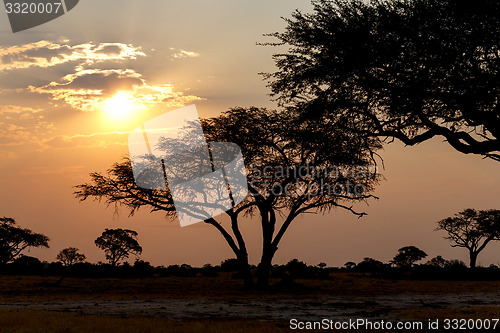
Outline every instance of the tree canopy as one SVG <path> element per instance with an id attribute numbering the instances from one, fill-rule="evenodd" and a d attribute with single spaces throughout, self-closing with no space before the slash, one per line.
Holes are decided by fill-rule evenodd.
<path id="1" fill-rule="evenodd" d="M 451 247 L 462 247 L 468 249 L 470 257 L 470 267 L 475 268 L 478 254 L 483 250 L 490 241 L 500 239 L 500 210 L 484 210 L 466 209 L 457 214 L 453 217 L 449 217 L 438 222 L 438 226 L 435 230 L 442 230 L 447 232 L 446 238 L 454 243 Z"/>
<path id="2" fill-rule="evenodd" d="M 70 266 L 76 263 L 83 262 L 86 260 L 86 256 L 84 254 L 80 253 L 79 254 L 79 249 L 72 247 L 68 248 L 66 248 L 60 251 L 56 258 L 58 260 L 64 264 L 66 266 Z"/>
<path id="3" fill-rule="evenodd" d="M 414 263 L 428 256 L 425 252 L 414 246 L 406 246 L 399 249 L 397 254 L 391 262 L 397 267 L 406 268 L 413 267 Z"/>
<path id="4" fill-rule="evenodd" d="M 500 161 L 500 2 L 496 0 L 375 0 L 368 2 L 357 0 L 335 0 L 331 1 L 314 1 L 314 11 L 310 13 L 294 12 L 292 18 L 286 20 L 286 31 L 269 34 L 278 40 L 268 44 L 288 47 L 287 51 L 274 56 L 278 71 L 265 75 L 274 96 L 283 106 L 302 112 L 306 118 L 327 115 L 334 119 L 345 119 L 344 124 L 351 130 L 374 136 L 400 139 L 405 145 L 414 145 L 435 137 L 444 137 L 451 146 L 462 153 L 482 155 Z"/>
<path id="5" fill-rule="evenodd" d="M 201 121 L 208 142 L 230 142 L 239 146 L 247 169 L 248 196 L 239 204 L 226 212 L 226 217 L 205 219 L 206 223 L 213 225 L 222 235 L 244 268 L 247 286 L 251 284 L 246 244 L 239 228 L 240 217 L 251 216 L 259 219 L 263 234 L 262 255 L 259 267 L 261 284 L 265 286 L 273 257 L 284 234 L 296 217 L 307 212 L 326 212 L 336 207 L 346 209 L 360 216 L 365 214 L 354 209 L 353 204 L 373 197 L 372 192 L 380 177 L 376 170 L 375 155 L 380 146 L 379 140 L 364 137 L 345 131 L 332 121 L 328 130 L 323 129 L 323 120 L 300 121 L 295 113 L 253 107 L 249 108 L 233 108 L 219 116 Z M 132 214 L 142 207 L 147 207 L 152 211 L 163 211 L 170 217 L 175 217 L 175 207 L 168 189 L 142 189 L 135 184 L 130 162 L 127 157 L 112 167 L 107 174 L 91 173 L 91 182 L 77 186 L 76 196 L 82 200 L 92 198 L 127 207 Z M 222 224 L 229 219 L 229 229 Z"/>
<path id="6" fill-rule="evenodd" d="M 42 247 L 49 248 L 49 238 L 41 233 L 36 233 L 29 229 L 18 227 L 15 220 L 11 218 L 4 217 L 0 219 L 0 264 L 5 264 L 15 260 L 16 258 L 20 256 L 23 251 L 32 247 Z"/>
<path id="7" fill-rule="evenodd" d="M 139 244 L 137 239 L 138 233 L 132 230 L 119 228 L 115 229 L 110 229 L 106 228 L 104 232 L 94 241 L 97 247 L 105 252 L 105 256 L 106 258 L 112 266 L 116 266 L 120 261 L 128 258 L 132 254 L 137 256 L 142 253 L 142 248 Z"/>

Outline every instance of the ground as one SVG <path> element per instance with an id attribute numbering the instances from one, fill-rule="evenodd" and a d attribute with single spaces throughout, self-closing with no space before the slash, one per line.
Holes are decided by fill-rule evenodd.
<path id="1" fill-rule="evenodd" d="M 333 274 L 333 278 L 328 280 L 297 280 L 295 284 L 284 286 L 275 286 L 266 291 L 243 291 L 241 280 L 231 279 L 231 273 L 223 273 L 216 277 L 176 277 L 130 278 L 65 278 L 57 285 L 58 277 L 24 276 L 0 276 L 0 332 L 177 332 L 290 332 L 290 319 L 295 318 L 302 321 L 319 321 L 325 318 L 337 321 L 361 318 L 377 321 L 421 321 L 427 323 L 428 319 L 465 318 L 500 318 L 500 281 L 422 281 L 379 279 L 357 274 L 341 272 Z"/>

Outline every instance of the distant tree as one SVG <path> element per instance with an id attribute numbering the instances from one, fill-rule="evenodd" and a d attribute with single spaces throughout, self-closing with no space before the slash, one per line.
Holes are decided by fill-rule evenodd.
<path id="1" fill-rule="evenodd" d="M 461 247 L 465 248 L 469 251 L 470 267 L 475 269 L 478 255 L 486 246 L 491 240 L 500 240 L 500 210 L 484 210 L 466 209 L 453 217 L 449 217 L 438 222 L 438 226 L 435 230 L 441 230 L 446 231 L 448 235 L 444 237 L 453 242 L 452 247 Z"/>
<path id="2" fill-rule="evenodd" d="M 14 261 L 17 257 L 21 255 L 21 252 L 32 247 L 42 247 L 49 248 L 49 238 L 42 234 L 33 232 L 32 230 L 18 227 L 14 219 L 4 217 L 0 219 L 0 264 L 5 264 Z"/>
<path id="3" fill-rule="evenodd" d="M 119 261 L 126 259 L 132 254 L 137 256 L 142 253 L 142 248 L 139 244 L 137 238 L 138 235 L 136 231 L 118 228 L 119 229 L 105 229 L 101 236 L 96 239 L 95 243 L 97 247 L 105 252 L 105 256 L 106 258 L 112 266 L 116 266 Z"/>
<path id="4" fill-rule="evenodd" d="M 425 252 L 414 246 L 406 246 L 399 249 L 397 254 L 391 262 L 397 267 L 406 268 L 412 267 L 414 263 L 428 256 Z"/>
<path id="5" fill-rule="evenodd" d="M 289 273 L 290 278 L 294 279 L 295 278 L 305 278 L 309 277 L 312 273 L 312 271 L 307 264 L 297 259 L 292 259 L 294 260 L 289 261 L 285 266 L 286 271 Z"/>
<path id="6" fill-rule="evenodd" d="M 347 262 L 344 265 L 346 269 L 350 270 L 355 267 L 356 267 L 356 263 L 355 263 L 351 261 Z"/>
<path id="7" fill-rule="evenodd" d="M 378 260 L 372 258 L 366 257 L 365 258 L 355 266 L 356 270 L 362 272 L 378 272 L 384 269 L 384 263 Z"/>
<path id="8" fill-rule="evenodd" d="M 208 277 L 214 277 L 218 276 L 218 268 L 213 266 L 209 263 L 202 265 L 202 269 L 201 272 L 203 276 Z"/>
<path id="9" fill-rule="evenodd" d="M 442 257 L 443 256 L 438 255 L 427 262 L 426 264 L 432 266 L 439 268 L 445 268 L 450 265 L 450 262 Z"/>
<path id="10" fill-rule="evenodd" d="M 16 265 L 25 266 L 38 266 L 42 265 L 42 263 L 38 258 L 30 256 L 22 255 L 18 257 L 13 261 Z"/>
<path id="11" fill-rule="evenodd" d="M 353 131 L 384 138 L 401 140 L 405 145 L 414 145 L 435 137 L 444 137 L 453 148 L 465 154 L 479 154 L 500 161 L 500 25 L 500 0 L 373 0 L 334 0 L 330 1 L 314 1 L 314 12 L 309 14 L 296 11 L 291 19 L 286 19 L 287 26 L 284 32 L 270 34 L 278 40 L 269 44 L 287 48 L 286 52 L 274 56 L 279 71 L 266 75 L 273 93 L 280 104 L 302 113 L 308 118 L 327 115 L 333 119 L 344 118 L 346 127 Z"/>
<path id="12" fill-rule="evenodd" d="M 150 264 L 152 263 L 142 260 L 138 259 L 134 262 L 133 269 L 135 274 L 140 276 L 142 277 L 151 276 L 154 271 L 154 267 Z"/>
<path id="13" fill-rule="evenodd" d="M 360 217 L 365 214 L 354 209 L 353 205 L 373 197 L 372 192 L 380 177 L 376 170 L 375 157 L 380 145 L 378 140 L 353 135 L 338 128 L 330 120 L 331 126 L 326 131 L 322 122 L 298 120 L 294 113 L 252 107 L 248 108 L 233 108 L 219 116 L 202 121 L 205 136 L 208 142 L 232 142 L 240 147 L 247 170 L 248 195 L 245 200 L 224 215 L 230 222 L 228 227 L 224 226 L 219 218 L 208 218 L 204 222 L 213 226 L 222 236 L 238 259 L 246 288 L 254 285 L 249 263 L 246 242 L 240 230 L 240 219 L 248 215 L 258 220 L 262 231 L 262 250 L 257 272 L 259 287 L 267 287 L 274 256 L 286 232 L 299 215 L 306 213 L 326 213 L 336 208 L 345 209 Z M 170 218 L 176 218 L 176 209 L 169 189 L 144 189 L 136 185 L 129 158 L 111 167 L 107 174 L 92 173 L 90 183 L 77 186 L 76 197 L 84 200 L 91 198 L 125 206 L 132 213 L 145 206 L 153 212 L 162 211 Z M 166 141 L 157 145 L 159 150 L 165 149 Z M 189 137 L 189 130 L 184 136 Z"/>
<path id="14" fill-rule="evenodd" d="M 240 266 L 237 258 L 229 258 L 231 259 L 227 259 L 221 262 L 220 266 L 222 271 L 230 272 L 231 271 L 238 271 Z"/>
<path id="15" fill-rule="evenodd" d="M 320 262 L 317 266 L 322 269 L 323 269 L 328 265 L 326 263 L 322 262 Z"/>
<path id="16" fill-rule="evenodd" d="M 86 260 L 86 256 L 84 254 L 78 253 L 79 249 L 72 247 L 68 248 L 66 248 L 60 251 L 56 258 L 58 260 L 64 264 L 66 266 L 70 266 L 76 263 L 84 262 Z"/>

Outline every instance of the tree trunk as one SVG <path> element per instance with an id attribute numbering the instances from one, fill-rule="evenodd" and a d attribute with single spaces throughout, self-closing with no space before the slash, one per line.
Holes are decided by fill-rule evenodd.
<path id="1" fill-rule="evenodd" d="M 253 279 L 251 273 L 250 266 L 248 262 L 248 255 L 246 254 L 242 254 L 237 257 L 239 264 L 240 274 L 241 274 L 244 281 L 244 288 L 247 289 L 253 289 L 254 285 Z"/>
<path id="2" fill-rule="evenodd" d="M 257 274 L 258 279 L 257 280 L 257 287 L 263 289 L 269 287 L 269 277 L 272 264 L 272 260 L 276 251 L 277 250 L 270 247 L 265 247 L 262 254 L 261 261 L 258 267 Z"/>
<path id="3" fill-rule="evenodd" d="M 471 250 L 469 254 L 470 256 L 470 268 L 474 269 L 475 267 L 476 269 L 476 264 L 478 253 L 479 252 L 472 251 Z"/>

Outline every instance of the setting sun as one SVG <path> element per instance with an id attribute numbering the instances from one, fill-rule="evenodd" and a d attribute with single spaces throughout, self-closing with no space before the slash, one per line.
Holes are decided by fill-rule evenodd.
<path id="1" fill-rule="evenodd" d="M 104 102 L 104 109 L 108 117 L 112 118 L 114 120 L 124 120 L 130 117 L 134 110 L 141 108 L 136 102 L 133 96 L 126 92 L 119 92 L 113 97 Z"/>

